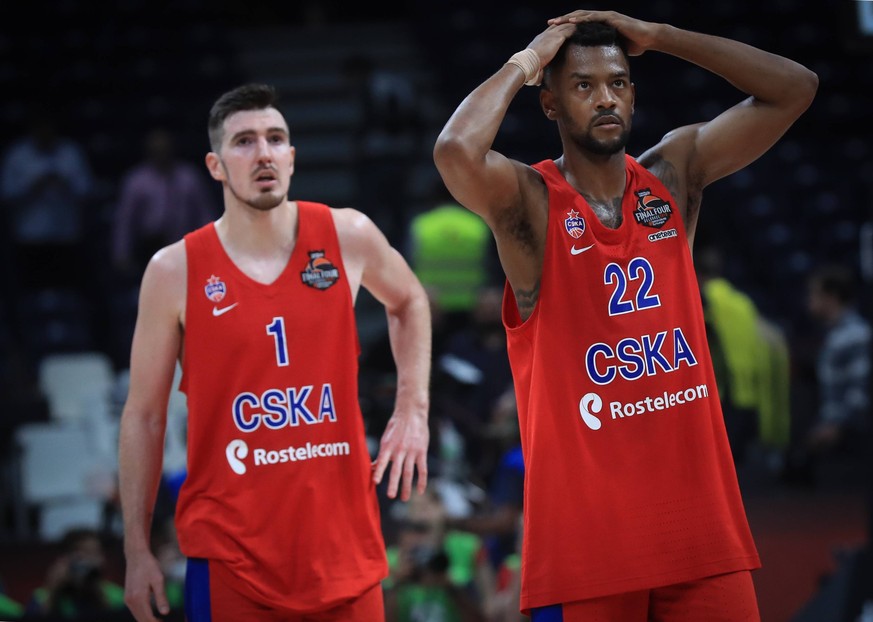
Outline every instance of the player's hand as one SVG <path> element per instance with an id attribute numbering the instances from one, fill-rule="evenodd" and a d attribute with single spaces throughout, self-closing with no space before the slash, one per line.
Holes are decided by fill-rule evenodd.
<path id="1" fill-rule="evenodd" d="M 374 464 L 373 480 L 378 485 L 381 481 L 389 463 L 392 463 L 389 476 L 387 494 L 389 498 L 396 498 L 399 486 L 401 500 L 407 501 L 411 495 L 415 470 L 419 471 L 416 490 L 421 494 L 425 491 L 427 482 L 427 454 L 429 438 L 429 432 L 426 413 L 395 411 L 388 423 L 381 439 L 379 453 Z"/>
<path id="2" fill-rule="evenodd" d="M 551 25 L 575 24 L 592 21 L 602 21 L 617 29 L 627 40 L 628 47 L 627 51 L 630 56 L 640 55 L 654 45 L 658 28 L 657 24 L 635 19 L 613 11 L 596 11 L 578 10 L 559 17 L 549 19 L 547 23 Z"/>
<path id="3" fill-rule="evenodd" d="M 549 24 L 546 30 L 533 39 L 527 47 L 534 50 L 540 59 L 541 69 L 545 67 L 554 57 L 563 44 L 575 31 L 575 24 L 571 23 Z"/>
<path id="4" fill-rule="evenodd" d="M 164 615 L 169 614 L 170 609 L 165 590 L 164 578 L 156 558 L 150 553 L 144 553 L 140 555 L 127 557 L 126 565 L 124 600 L 137 622 L 157 622 L 158 618 L 154 615 L 152 603 L 156 604 L 159 614 Z"/>

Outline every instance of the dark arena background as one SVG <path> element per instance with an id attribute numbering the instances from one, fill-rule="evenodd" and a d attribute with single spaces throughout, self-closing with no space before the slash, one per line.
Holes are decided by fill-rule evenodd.
<path id="1" fill-rule="evenodd" d="M 118 419 L 126 396 L 128 360 L 142 266 L 137 260 L 153 240 L 136 238 L 142 222 L 129 221 L 126 238 L 119 231 L 121 194 L 127 174 L 142 161 L 145 138 L 156 128 L 171 132 L 177 156 L 201 172 L 213 218 L 220 215 L 221 192 L 205 171 L 208 107 L 221 92 L 248 80 L 275 84 L 298 152 L 290 196 L 360 209 L 376 220 L 397 248 L 408 255 L 411 219 L 446 200 L 430 154 L 438 131 L 464 96 L 543 29 L 548 18 L 597 4 L 544 1 L 359 3 L 304 0 L 290 2 L 177 0 L 47 1 L 8 8 L 0 30 L 0 192 L 0 569 L 0 593 L 10 600 L 9 619 L 55 619 L 28 611 L 64 551 L 62 537 L 76 526 L 95 530 L 104 552 L 103 580 L 123 586 L 124 565 L 116 484 Z M 854 280 L 855 305 L 869 322 L 873 308 L 873 93 L 873 2 L 847 0 L 687 1 L 610 2 L 609 8 L 638 18 L 733 38 L 794 59 L 818 73 L 821 85 L 814 103 L 777 145 L 749 167 L 710 186 L 704 195 L 695 250 L 712 249 L 722 276 L 744 295 L 781 345 L 781 367 L 768 378 L 770 433 L 749 413 L 733 449 L 747 511 L 764 566 L 754 574 L 763 622 L 853 622 L 873 619 L 869 565 L 873 463 L 845 450 L 810 468 L 792 468 L 790 452 L 815 419 L 820 388 L 815 366 L 824 331 L 808 308 L 808 277 L 819 266 L 836 264 L 847 268 Z M 434 384 L 441 391 L 432 408 L 433 497 L 451 513 L 474 514 L 496 504 L 489 496 L 489 450 L 463 418 L 489 415 L 461 412 L 487 393 L 480 383 L 462 379 L 447 331 L 434 332 L 434 359 Z M 628 152 L 635 156 L 678 125 L 707 120 L 743 96 L 721 79 L 678 59 L 649 52 L 631 60 L 637 105 Z M 22 196 L 12 190 L 18 175 L 8 155 L 29 132 L 36 113 L 79 150 L 87 172 L 79 189 L 63 186 L 70 228 L 38 249 L 24 249 L 18 228 Z M 363 292 L 357 303 L 361 342 L 361 401 L 370 439 L 376 443 L 389 413 L 393 379 L 383 310 Z M 535 89 L 526 90 L 514 100 L 497 140 L 497 149 L 527 163 L 561 154 L 556 132 L 540 111 Z M 173 557 L 172 496 L 184 471 L 184 399 L 175 387 L 170 400 L 164 487 L 158 499 L 157 516 L 167 521 L 154 540 Z M 380 492 L 386 542 L 393 552 L 402 544 L 407 509 Z M 83 620 L 132 620 L 122 606 L 106 612 L 80 615 Z M 502 287 L 500 273 L 491 267 L 487 286 Z M 47 232 L 62 228 L 58 218 L 40 224 Z M 451 330 L 476 332 L 471 318 Z"/>

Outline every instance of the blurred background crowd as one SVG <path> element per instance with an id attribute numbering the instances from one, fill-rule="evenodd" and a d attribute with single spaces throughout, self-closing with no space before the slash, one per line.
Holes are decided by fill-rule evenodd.
<path id="1" fill-rule="evenodd" d="M 247 80 L 276 85 L 298 154 L 290 196 L 365 211 L 404 255 L 431 293 L 434 334 L 429 491 L 405 504 L 380 497 L 392 576 L 384 583 L 390 621 L 522 621 L 517 611 L 519 530 L 524 469 L 500 312 L 503 281 L 489 229 L 446 194 L 430 157 L 435 137 L 450 113 L 467 93 L 543 29 L 547 18 L 594 4 L 545 2 L 348 3 L 312 0 L 284 4 L 204 0 L 89 2 L 58 0 L 21 8 L 21 17 L 0 29 L 0 315 L 0 618 L 124 620 L 115 448 L 141 273 L 153 251 L 220 215 L 221 192 L 204 167 L 208 107 L 218 94 Z M 873 478 L 870 393 L 871 321 L 873 299 L 873 126 L 868 118 L 873 96 L 860 86 L 873 81 L 873 2 L 741 1 L 628 0 L 610 8 L 645 19 L 738 39 L 797 60 L 817 72 L 822 83 L 815 103 L 778 145 L 753 165 L 707 189 L 694 252 L 725 418 L 751 521 L 765 566 L 756 576 L 764 622 L 859 620 L 868 576 L 861 571 L 870 537 Z M 628 152 L 635 156 L 675 126 L 710 118 L 742 97 L 731 86 L 687 63 L 652 52 L 631 61 L 638 103 Z M 356 306 L 362 343 L 360 398 L 374 452 L 393 406 L 394 374 L 383 309 L 363 291 Z M 170 397 L 165 468 L 153 530 L 179 616 L 184 562 L 173 537 L 172 512 L 185 465 L 185 399 L 176 389 Z M 528 163 L 559 155 L 561 147 L 531 88 L 515 99 L 496 143 L 502 152 Z"/>

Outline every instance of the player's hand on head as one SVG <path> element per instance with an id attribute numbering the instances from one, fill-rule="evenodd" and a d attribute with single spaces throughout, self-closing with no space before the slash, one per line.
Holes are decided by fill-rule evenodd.
<path id="1" fill-rule="evenodd" d="M 387 470 L 388 480 L 387 494 L 389 498 L 396 498 L 399 490 L 401 500 L 407 501 L 411 496 L 415 471 L 418 471 L 416 490 L 421 494 L 425 492 L 427 481 L 427 455 L 429 436 L 427 417 L 419 413 L 411 413 L 396 411 L 389 421 L 381 439 L 379 453 L 374 463 L 373 479 L 376 484 L 380 484 Z"/>
<path id="2" fill-rule="evenodd" d="M 547 29 L 535 37 L 527 47 L 535 51 L 540 59 L 541 67 L 545 67 L 554 57 L 565 41 L 572 35 L 575 30 L 575 24 L 566 23 L 550 24 Z"/>
<path id="3" fill-rule="evenodd" d="M 604 22 L 617 29 L 627 40 L 627 53 L 631 56 L 636 56 L 641 54 L 652 47 L 655 37 L 656 24 L 632 18 L 614 11 L 600 11 L 579 10 L 547 20 L 549 25 L 576 24 L 586 22 L 599 21 Z"/>

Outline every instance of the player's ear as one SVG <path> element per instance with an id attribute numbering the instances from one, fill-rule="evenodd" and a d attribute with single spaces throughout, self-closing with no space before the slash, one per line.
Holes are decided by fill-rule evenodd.
<path id="1" fill-rule="evenodd" d="M 224 173 L 224 169 L 221 163 L 219 156 L 213 152 L 209 152 L 205 157 L 205 163 L 208 170 L 213 179 L 220 181 L 224 181 L 226 177 Z"/>
<path id="2" fill-rule="evenodd" d="M 295 159 L 296 155 L 296 149 L 294 146 L 290 146 L 290 156 L 291 154 L 290 161 L 289 172 L 292 176 L 294 172 Z"/>
<path id="3" fill-rule="evenodd" d="M 556 120 L 555 99 L 553 94 L 549 89 L 542 88 L 539 95 L 541 106 L 545 115 L 548 119 L 553 121 Z"/>

